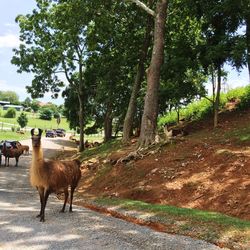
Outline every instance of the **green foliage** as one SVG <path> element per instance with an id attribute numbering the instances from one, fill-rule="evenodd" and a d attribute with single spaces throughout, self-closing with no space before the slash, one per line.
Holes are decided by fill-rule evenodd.
<path id="1" fill-rule="evenodd" d="M 188 105 L 187 106 L 180 109 L 180 116 L 188 120 L 192 119 L 193 120 L 200 120 L 213 114 L 213 107 L 212 102 L 205 98 L 202 98 L 201 100 L 193 102 Z M 230 90 L 229 92 L 225 94 L 226 93 L 221 94 L 220 99 L 220 108 L 223 108 L 228 101 L 234 99 L 239 99 L 240 101 L 237 108 L 241 110 L 243 110 L 249 108 L 250 104 L 250 86 L 246 86 L 248 87 L 241 87 Z M 171 124 L 176 123 L 177 119 L 177 112 L 175 111 L 171 111 L 159 118 L 158 122 L 158 126 L 163 126 L 166 124 Z"/>
<path id="2" fill-rule="evenodd" d="M 40 119 L 45 120 L 52 120 L 53 112 L 51 109 L 47 108 L 44 108 L 40 109 Z"/>
<path id="3" fill-rule="evenodd" d="M 21 128 L 23 128 L 27 126 L 28 120 L 27 115 L 26 114 L 22 112 L 18 118 L 17 117 L 17 121 Z"/>
<path id="4" fill-rule="evenodd" d="M 40 107 L 38 101 L 34 100 L 30 103 L 30 106 L 34 112 L 37 112 L 38 111 Z"/>
<path id="5" fill-rule="evenodd" d="M 250 87 L 249 85 L 244 89 L 246 90 L 239 93 L 243 95 L 241 96 L 240 100 L 241 100 L 238 106 L 239 109 L 242 110 L 246 109 L 250 107 Z"/>
<path id="6" fill-rule="evenodd" d="M 15 118 L 16 116 L 16 109 L 14 108 L 8 108 L 8 109 L 4 116 L 6 118 Z"/>
<path id="7" fill-rule="evenodd" d="M 8 101 L 12 104 L 19 104 L 19 98 L 17 94 L 13 91 L 0 91 L 0 100 L 3 101 Z"/>

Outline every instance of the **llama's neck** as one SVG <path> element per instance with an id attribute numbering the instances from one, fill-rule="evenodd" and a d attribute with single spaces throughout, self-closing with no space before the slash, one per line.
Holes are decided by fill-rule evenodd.
<path id="1" fill-rule="evenodd" d="M 44 167 L 43 151 L 41 147 L 33 147 L 32 156 L 32 163 L 30 169 L 30 182 L 32 186 L 37 187 L 41 186 L 46 187 L 46 178 L 44 178 L 44 172 L 43 165 Z"/>
<path id="2" fill-rule="evenodd" d="M 42 147 L 33 147 L 32 163 L 33 168 L 34 167 L 38 167 L 40 164 L 41 163 L 43 162 L 43 152 Z"/>

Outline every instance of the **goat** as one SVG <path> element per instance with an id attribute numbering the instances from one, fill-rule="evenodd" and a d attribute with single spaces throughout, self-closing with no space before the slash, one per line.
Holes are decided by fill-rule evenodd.
<path id="1" fill-rule="evenodd" d="M 19 157 L 23 154 L 23 150 L 21 146 L 21 145 L 14 144 L 10 143 L 10 147 L 7 147 L 7 143 L 8 142 L 4 141 L 2 147 L 2 155 L 5 156 L 5 167 L 7 162 L 8 162 L 8 165 L 6 166 L 9 166 L 9 159 L 11 158 L 15 158 L 16 160 L 16 165 L 14 166 L 18 167 L 18 165 Z"/>
<path id="2" fill-rule="evenodd" d="M 68 187 L 70 186 L 71 193 L 70 200 L 70 205 L 69 212 L 72 212 L 72 207 L 73 195 L 75 188 L 76 188 L 81 177 L 80 164 L 79 160 L 66 161 L 52 160 L 45 161 L 43 157 L 43 153 L 41 143 L 42 130 L 38 129 L 39 132 L 37 136 L 34 133 L 34 129 L 31 130 L 32 142 L 32 149 L 33 147 L 32 156 L 32 163 L 30 169 L 30 182 L 32 186 L 37 188 L 40 198 L 41 207 L 40 212 L 37 217 L 40 217 L 40 221 L 43 222 L 45 221 L 45 209 L 48 198 L 51 193 L 56 193 L 63 189 L 64 195 L 65 197 L 63 206 L 60 212 L 64 212 L 67 201 L 69 196 Z"/>

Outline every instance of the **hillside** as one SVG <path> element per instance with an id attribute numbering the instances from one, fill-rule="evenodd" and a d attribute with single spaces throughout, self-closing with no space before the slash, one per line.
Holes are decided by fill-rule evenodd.
<path id="1" fill-rule="evenodd" d="M 189 135 L 185 137 L 176 139 L 155 151 L 156 153 L 142 158 L 138 160 L 126 163 L 111 164 L 121 157 L 136 149 L 136 144 L 134 143 L 126 147 L 122 147 L 117 143 L 104 154 L 98 154 L 98 151 L 88 152 L 88 156 L 84 156 L 84 161 L 82 169 L 83 175 L 77 194 L 77 198 L 106 197 L 113 197 L 144 201 L 150 203 L 173 205 L 178 207 L 193 208 L 209 211 L 214 211 L 248 220 L 250 219 L 250 181 L 249 177 L 250 171 L 250 110 L 242 112 L 227 112 L 220 115 L 220 125 L 218 129 L 213 129 L 212 124 L 212 119 L 189 125 Z"/>

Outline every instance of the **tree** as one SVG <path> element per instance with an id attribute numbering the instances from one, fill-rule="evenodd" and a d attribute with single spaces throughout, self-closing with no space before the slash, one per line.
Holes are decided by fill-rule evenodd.
<path id="1" fill-rule="evenodd" d="M 28 123 L 28 119 L 26 114 L 25 114 L 23 111 L 17 119 L 17 121 L 21 128 L 22 128 L 26 127 Z"/>
<path id="2" fill-rule="evenodd" d="M 38 9 L 34 10 L 32 14 L 24 16 L 18 16 L 17 20 L 21 29 L 20 33 L 20 37 L 23 42 L 18 49 L 15 50 L 15 55 L 11 62 L 19 67 L 19 72 L 31 72 L 35 75 L 31 86 L 27 87 L 29 93 L 34 97 L 42 97 L 44 93 L 50 91 L 57 97 L 60 90 L 64 85 L 62 80 L 60 80 L 59 74 L 64 74 L 73 91 L 77 93 L 78 100 L 80 136 L 80 142 L 79 149 L 81 152 L 84 148 L 84 129 L 85 123 L 83 115 L 84 111 L 83 101 L 84 97 L 83 88 L 84 84 L 84 61 L 86 57 L 86 38 L 88 33 L 92 17 L 91 12 L 95 12 L 95 8 L 92 8 L 89 1 L 76 0 L 64 1 L 37 0 Z"/>
<path id="3" fill-rule="evenodd" d="M 8 101 L 12 104 L 19 104 L 19 98 L 17 94 L 13 91 L 0 91 L 0 100 L 4 101 Z"/>
<path id="4" fill-rule="evenodd" d="M 32 100 L 28 97 L 26 98 L 25 99 L 23 102 L 24 107 L 27 108 L 31 106 L 31 104 Z"/>
<path id="5" fill-rule="evenodd" d="M 215 93 L 214 104 L 214 127 L 218 127 L 218 116 L 220 105 L 220 99 L 221 85 L 223 74 L 223 65 L 231 58 L 233 49 L 232 48 L 232 36 L 236 31 L 238 27 L 238 23 L 234 21 L 234 16 L 227 12 L 228 8 L 228 1 L 213 0 L 208 2 L 201 1 L 197 1 L 197 15 L 202 21 L 202 26 L 201 28 L 203 36 L 203 43 L 200 47 L 199 56 L 201 63 L 204 69 L 207 73 L 212 69 L 213 75 L 217 77 Z"/>
<path id="6" fill-rule="evenodd" d="M 37 112 L 39 110 L 40 106 L 38 101 L 33 99 L 31 103 L 30 102 L 30 106 L 34 112 Z"/>
<path id="7" fill-rule="evenodd" d="M 141 132 L 139 140 L 139 146 L 141 147 L 149 145 L 155 141 L 156 127 L 157 120 L 158 114 L 158 93 L 159 89 L 160 75 L 161 67 L 163 63 L 164 54 L 165 26 L 167 14 L 168 0 L 158 0 L 156 4 L 156 10 L 154 11 L 149 8 L 144 4 L 140 1 L 134 0 L 130 0 L 137 4 L 141 8 L 154 17 L 154 34 L 153 47 L 150 65 L 147 70 L 147 88 L 144 105 L 144 109 L 142 119 L 141 128 Z"/>
<path id="8" fill-rule="evenodd" d="M 128 107 L 124 121 L 123 128 L 123 140 L 122 138 L 123 143 L 127 143 L 129 140 L 133 126 L 134 117 L 136 112 L 137 100 L 138 95 L 145 72 L 145 63 L 147 58 L 151 40 L 151 33 L 153 25 L 153 19 L 151 15 L 148 15 L 147 19 L 147 23 L 145 33 L 144 41 L 141 50 L 138 63 L 137 70 L 133 85 L 129 103 Z M 149 2 L 149 6 L 152 7 L 152 1 L 150 0 Z"/>

